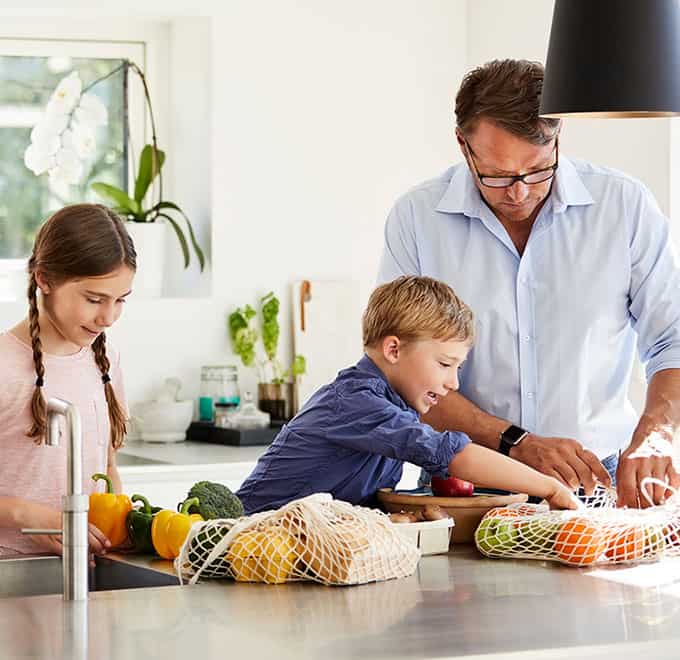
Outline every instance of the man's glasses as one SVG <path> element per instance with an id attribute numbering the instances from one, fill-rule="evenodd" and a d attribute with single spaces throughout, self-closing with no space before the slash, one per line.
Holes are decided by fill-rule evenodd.
<path id="1" fill-rule="evenodd" d="M 510 187 L 519 181 L 527 185 L 531 185 L 544 182 L 552 178 L 558 168 L 558 138 L 555 139 L 555 163 L 548 168 L 542 169 L 519 175 L 494 176 L 481 174 L 478 169 L 474 157 L 474 153 L 466 139 L 464 137 L 464 141 L 477 176 L 482 185 L 493 188 L 503 188 Z"/>

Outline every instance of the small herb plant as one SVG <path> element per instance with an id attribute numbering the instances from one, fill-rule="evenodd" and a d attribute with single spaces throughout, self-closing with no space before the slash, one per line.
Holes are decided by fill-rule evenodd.
<path id="1" fill-rule="evenodd" d="M 260 383 L 281 384 L 304 374 L 306 370 L 306 362 L 304 356 L 296 355 L 290 367 L 284 371 L 277 355 L 280 327 L 278 320 L 280 302 L 273 292 L 270 292 L 260 299 L 261 325 L 261 331 L 257 326 L 257 312 L 249 304 L 237 309 L 229 315 L 228 324 L 233 351 L 241 358 L 244 367 L 256 367 Z M 258 358 L 256 345 L 259 337 L 261 337 L 264 351 L 264 357 Z M 271 374 L 271 378 L 267 378 L 267 373 Z"/>

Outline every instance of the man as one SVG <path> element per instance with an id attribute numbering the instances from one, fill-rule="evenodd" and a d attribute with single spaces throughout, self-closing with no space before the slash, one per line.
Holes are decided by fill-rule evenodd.
<path id="1" fill-rule="evenodd" d="M 421 184 L 398 200 L 387 219 L 379 281 L 384 282 L 403 274 L 425 275 L 447 281 L 476 312 L 478 341 L 461 371 L 459 392 L 450 392 L 425 419 L 435 427 L 465 431 L 475 442 L 503 452 L 575 488 L 581 485 L 589 495 L 598 481 L 607 486 L 615 475 L 619 506 L 649 506 L 642 492 L 642 480 L 650 476 L 680 487 L 680 476 L 673 462 L 674 434 L 680 425 L 680 273 L 666 221 L 646 187 L 621 173 L 564 157 L 559 150 L 560 120 L 537 117 L 544 69 L 537 62 L 496 60 L 468 73 L 456 95 L 456 138 L 465 160 L 437 178 Z M 626 396 L 636 344 L 648 378 L 647 402 L 639 420 Z M 656 504 L 670 494 L 658 484 L 647 489 Z"/>

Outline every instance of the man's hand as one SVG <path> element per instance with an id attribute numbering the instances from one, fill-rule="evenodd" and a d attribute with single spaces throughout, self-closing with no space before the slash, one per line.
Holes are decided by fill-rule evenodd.
<path id="1" fill-rule="evenodd" d="M 626 506 L 630 508 L 646 508 L 652 505 L 644 494 L 642 482 L 648 476 L 668 484 L 676 489 L 680 488 L 680 476 L 677 465 L 673 464 L 674 450 L 672 441 L 673 435 L 671 429 L 660 427 L 652 431 L 642 431 L 639 426 L 634 433 L 630 446 L 621 455 L 617 471 L 617 505 L 621 507 Z M 644 489 L 651 498 L 654 504 L 662 504 L 671 492 L 657 484 L 651 484 Z"/>
<path id="2" fill-rule="evenodd" d="M 530 434 L 516 446 L 510 449 L 510 457 L 519 461 L 547 475 L 552 476 L 569 488 L 575 491 L 580 485 L 584 488 L 586 495 L 591 495 L 597 482 L 607 486 L 611 486 L 611 478 L 606 470 L 595 454 L 583 447 L 580 443 L 573 439 L 553 437 L 546 437 Z"/>

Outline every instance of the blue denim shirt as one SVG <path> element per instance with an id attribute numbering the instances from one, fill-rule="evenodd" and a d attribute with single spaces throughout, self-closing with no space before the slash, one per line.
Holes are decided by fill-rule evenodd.
<path id="1" fill-rule="evenodd" d="M 422 466 L 433 474 L 444 474 L 452 457 L 469 443 L 469 438 L 460 432 L 439 432 L 419 420 L 418 413 L 407 404 L 388 383 L 384 375 L 369 357 L 364 356 L 356 365 L 340 372 L 334 381 L 318 390 L 293 420 L 282 429 L 237 493 L 248 515 L 259 511 L 277 508 L 292 500 L 318 492 L 329 492 L 336 498 L 355 504 L 371 505 L 377 490 L 384 487 L 393 488 L 401 478 L 404 461 Z"/>

